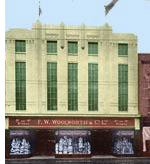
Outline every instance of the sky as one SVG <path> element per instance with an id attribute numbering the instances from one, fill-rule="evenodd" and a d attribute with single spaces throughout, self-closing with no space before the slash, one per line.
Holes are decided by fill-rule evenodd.
<path id="1" fill-rule="evenodd" d="M 53 24 L 57 25 L 63 22 L 67 25 L 80 25 L 83 23 L 88 26 L 99 26 L 103 25 L 107 22 L 108 24 L 112 26 L 113 32 L 126 33 L 135 33 L 138 37 L 138 52 L 145 53 L 150 53 L 150 44 L 149 40 L 150 36 L 150 0 L 119 0 L 114 7 L 107 16 L 105 16 L 104 5 L 108 4 L 112 0 L 41 0 L 41 4 L 42 14 L 40 18 L 41 23 L 46 24 Z M 26 28 L 31 29 L 33 24 L 38 18 L 38 0 L 5 0 L 5 12 L 6 30 L 13 28 Z"/>

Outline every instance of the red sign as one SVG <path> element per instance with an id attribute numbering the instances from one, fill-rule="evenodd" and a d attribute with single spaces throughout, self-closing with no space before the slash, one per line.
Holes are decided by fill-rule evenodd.
<path id="1" fill-rule="evenodd" d="M 42 117 L 9 117 L 9 127 L 19 127 L 38 128 L 52 128 L 71 127 L 75 127 L 79 128 L 83 127 L 88 128 L 126 128 L 131 127 L 129 128 L 134 128 L 134 118 L 95 118 L 81 118 L 73 117 L 75 118 L 59 117 L 52 117 L 48 118 Z"/>

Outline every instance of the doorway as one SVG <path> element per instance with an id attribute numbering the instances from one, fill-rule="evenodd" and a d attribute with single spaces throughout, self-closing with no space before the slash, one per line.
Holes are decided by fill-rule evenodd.
<path id="1" fill-rule="evenodd" d="M 93 130 L 92 133 L 91 137 L 92 147 L 92 155 L 111 155 L 112 153 L 112 134 L 111 130 L 105 130 L 99 129 L 101 130 Z"/>
<path id="2" fill-rule="evenodd" d="M 34 145 L 35 149 L 35 155 L 43 156 L 48 155 L 54 155 L 54 147 L 55 143 L 54 132 L 51 130 L 36 130 L 36 134 L 35 147 Z"/>

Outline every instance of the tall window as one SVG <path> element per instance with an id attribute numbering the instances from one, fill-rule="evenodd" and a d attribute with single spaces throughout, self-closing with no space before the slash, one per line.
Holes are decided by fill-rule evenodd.
<path id="1" fill-rule="evenodd" d="M 78 51 L 78 42 L 73 42 L 69 41 L 68 44 L 68 54 L 73 55 L 77 55 Z"/>
<path id="2" fill-rule="evenodd" d="M 57 54 L 57 41 L 47 41 L 47 53 L 51 55 L 56 54 Z"/>
<path id="3" fill-rule="evenodd" d="M 124 64 L 119 64 L 118 75 L 118 97 L 119 95 L 118 99 L 119 111 L 127 111 L 128 109 L 128 65 Z"/>
<path id="4" fill-rule="evenodd" d="M 91 111 L 97 111 L 98 109 L 98 64 L 89 63 L 88 66 L 88 110 Z"/>
<path id="5" fill-rule="evenodd" d="M 24 40 L 15 40 L 15 52 L 17 53 L 21 53 L 19 52 L 24 53 L 26 52 L 26 41 Z"/>
<path id="6" fill-rule="evenodd" d="M 78 65 L 75 63 L 69 63 L 68 66 L 68 110 L 70 111 L 74 111 L 78 110 Z"/>
<path id="7" fill-rule="evenodd" d="M 15 65 L 15 83 L 16 99 L 16 110 L 26 110 L 26 63 L 24 62 L 16 62 Z"/>
<path id="8" fill-rule="evenodd" d="M 124 43 L 119 43 L 118 46 L 118 55 L 121 56 L 128 56 L 128 44 Z"/>
<path id="9" fill-rule="evenodd" d="M 89 42 L 88 45 L 88 54 L 91 55 L 98 55 L 98 43 L 96 42 Z"/>
<path id="10" fill-rule="evenodd" d="M 57 63 L 52 62 L 48 62 L 47 65 L 47 109 L 50 110 L 57 110 Z"/>

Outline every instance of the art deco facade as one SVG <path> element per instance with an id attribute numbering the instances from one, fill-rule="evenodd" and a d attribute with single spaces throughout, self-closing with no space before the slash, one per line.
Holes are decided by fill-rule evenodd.
<path id="1" fill-rule="evenodd" d="M 24 144 L 29 149 L 26 154 L 35 155 L 82 155 L 98 155 L 100 154 L 133 155 L 137 154 L 138 150 L 137 144 L 140 125 L 138 109 L 138 66 L 137 43 L 137 37 L 133 34 L 112 33 L 112 29 L 108 24 L 98 27 L 88 27 L 84 25 L 78 26 L 65 26 L 62 22 L 59 26 L 51 25 L 42 25 L 38 20 L 31 29 L 11 29 L 6 32 L 6 129 L 10 136 L 9 141 L 10 146 L 8 154 L 14 157 L 17 153 L 24 156 L 26 151 L 15 150 L 13 146 L 17 143 Z M 127 151 L 116 149 L 117 145 L 126 144 Z"/>

